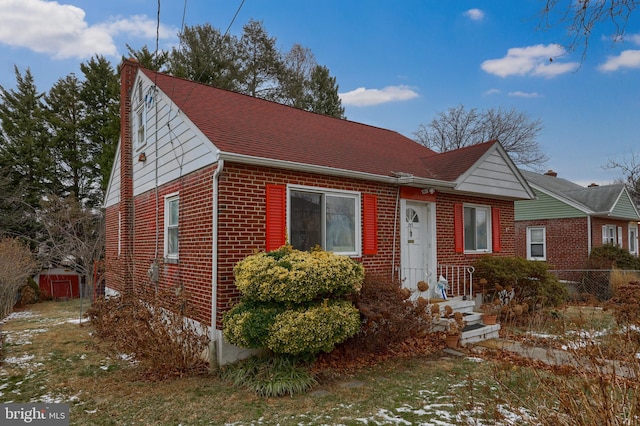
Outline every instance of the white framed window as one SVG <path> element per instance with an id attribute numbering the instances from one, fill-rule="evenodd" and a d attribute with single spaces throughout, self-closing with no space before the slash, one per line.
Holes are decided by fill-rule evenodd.
<path id="1" fill-rule="evenodd" d="M 468 205 L 464 205 L 464 252 L 491 252 L 491 210 L 488 206 Z"/>
<path id="2" fill-rule="evenodd" d="M 638 228 L 637 224 L 630 224 L 628 229 L 629 245 L 628 245 L 630 253 L 637 256 L 638 254 Z"/>
<path id="3" fill-rule="evenodd" d="M 617 237 L 616 226 L 614 225 L 603 225 L 602 228 L 602 238 L 603 245 L 609 244 L 614 246 L 617 245 Z"/>
<path id="4" fill-rule="evenodd" d="M 137 94 L 134 104 L 134 111 L 132 115 L 132 129 L 133 145 L 135 149 L 139 149 L 146 144 L 146 104 L 144 100 L 142 84 L 138 84 L 136 92 Z"/>
<path id="5" fill-rule="evenodd" d="M 618 226 L 617 229 L 617 243 L 618 247 L 622 248 L 623 246 L 623 228 L 620 226 Z"/>
<path id="6" fill-rule="evenodd" d="M 317 246 L 337 254 L 352 256 L 360 256 L 361 238 L 360 193 L 355 192 L 334 190 L 311 187 L 291 186 L 288 189 L 288 220 L 289 240 L 293 247 L 300 250 L 309 250 Z"/>
<path id="7" fill-rule="evenodd" d="M 527 227 L 527 232 L 526 236 L 527 240 L 527 260 L 535 260 L 546 261 L 546 229 L 543 225 L 539 227 Z"/>
<path id="8" fill-rule="evenodd" d="M 134 148 L 139 149 L 146 144 L 146 123 L 145 110 L 144 105 L 135 110 L 133 127 L 134 133 Z"/>
<path id="9" fill-rule="evenodd" d="M 179 247 L 179 198 L 178 193 L 176 193 L 165 196 L 164 209 L 164 254 L 167 259 L 178 259 Z"/>

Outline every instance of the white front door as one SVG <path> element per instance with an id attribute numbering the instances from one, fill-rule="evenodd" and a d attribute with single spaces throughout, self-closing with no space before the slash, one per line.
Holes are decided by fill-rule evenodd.
<path id="1" fill-rule="evenodd" d="M 401 259 L 401 272 L 402 286 L 411 290 L 424 297 L 431 297 L 435 284 L 435 255 L 434 244 L 435 240 L 434 215 L 435 206 L 431 203 L 409 201 L 404 199 L 401 205 L 402 210 Z M 427 293 L 420 293 L 417 289 L 417 284 L 420 280 L 429 283 L 429 289 Z"/>

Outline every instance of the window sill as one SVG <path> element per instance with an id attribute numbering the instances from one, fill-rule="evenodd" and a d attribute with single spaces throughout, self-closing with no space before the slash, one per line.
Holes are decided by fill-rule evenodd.
<path id="1" fill-rule="evenodd" d="M 165 257 L 164 259 L 164 263 L 169 264 L 179 264 L 179 259 L 177 258 Z"/>

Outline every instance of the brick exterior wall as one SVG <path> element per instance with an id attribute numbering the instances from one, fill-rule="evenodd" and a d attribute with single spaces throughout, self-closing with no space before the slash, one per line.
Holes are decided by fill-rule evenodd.
<path id="1" fill-rule="evenodd" d="M 458 203 L 467 203 L 500 208 L 500 226 L 501 250 L 493 255 L 500 256 L 515 256 L 514 210 L 514 205 L 513 201 L 500 200 L 451 194 L 437 193 L 436 202 L 437 256 L 438 263 L 456 265 L 472 265 L 477 258 L 487 254 L 486 253 L 472 254 L 455 253 L 454 232 L 454 205 Z"/>
<path id="2" fill-rule="evenodd" d="M 526 258 L 527 253 L 526 240 L 526 231 L 527 227 L 536 226 L 544 226 L 546 230 L 546 258 L 550 268 L 563 270 L 570 269 L 584 269 L 588 256 L 588 246 L 587 218 L 577 218 L 542 220 L 520 221 L 515 223 L 517 239 L 516 255 Z"/>
<path id="3" fill-rule="evenodd" d="M 344 178 L 230 163 L 226 163 L 219 179 L 219 215 L 218 226 L 217 327 L 221 329 L 221 316 L 239 297 L 233 278 L 233 267 L 237 262 L 256 251 L 265 249 L 266 184 L 286 185 L 290 184 L 351 191 L 376 195 L 378 204 L 378 254 L 359 257 L 368 273 L 391 275 L 400 265 L 400 217 L 396 218 L 398 186 Z M 213 207 L 213 165 L 158 188 L 158 193 L 151 191 L 135 197 L 133 231 L 134 249 L 133 282 L 135 286 L 152 285 L 146 273 L 155 258 L 157 233 L 158 260 L 160 267 L 160 287 L 169 288 L 183 286 L 197 304 L 201 313 L 197 319 L 210 325 L 211 308 Z M 432 197 L 436 200 L 437 258 L 438 263 L 469 265 L 480 255 L 454 254 L 453 204 L 466 202 L 500 208 L 502 248 L 496 255 L 513 256 L 515 240 L 513 224 L 513 202 L 437 193 Z M 118 256 L 118 205 L 107 208 L 106 212 L 107 230 L 107 286 L 120 290 L 124 288 L 124 255 Z M 179 191 L 179 260 L 177 264 L 163 262 L 164 232 L 164 196 Z M 399 227 L 394 233 L 394 223 Z M 156 229 L 156 210 L 158 214 Z"/>
<path id="4" fill-rule="evenodd" d="M 219 188 L 219 211 L 218 312 L 225 312 L 239 295 L 233 280 L 233 266 L 239 261 L 258 250 L 265 250 L 266 184 L 288 185 L 300 185 L 331 189 L 354 191 L 378 195 L 378 255 L 363 255 L 360 259 L 368 273 L 392 274 L 393 233 L 397 186 L 381 184 L 365 181 L 245 165 L 226 163 L 220 177 Z M 395 267 L 399 267 L 399 233 L 396 233 L 396 248 Z"/>
<path id="5" fill-rule="evenodd" d="M 563 270 L 582 269 L 586 267 L 589 256 L 588 225 L 588 218 L 577 218 L 519 221 L 515 223 L 516 231 L 516 255 L 526 258 L 527 252 L 526 231 L 527 227 L 536 226 L 544 226 L 546 230 L 546 260 L 549 265 L 550 269 Z M 628 250 L 628 222 L 603 218 L 591 218 L 592 231 L 591 236 L 592 248 L 602 246 L 602 225 L 612 225 L 623 227 L 622 242 L 622 247 Z"/>

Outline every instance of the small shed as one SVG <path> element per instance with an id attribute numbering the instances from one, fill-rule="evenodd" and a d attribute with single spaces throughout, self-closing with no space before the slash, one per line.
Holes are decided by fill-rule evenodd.
<path id="1" fill-rule="evenodd" d="M 70 268 L 57 267 L 43 270 L 33 278 L 38 283 L 40 290 L 42 299 L 65 299 L 78 298 L 80 295 L 80 285 L 82 277 L 78 272 Z"/>

